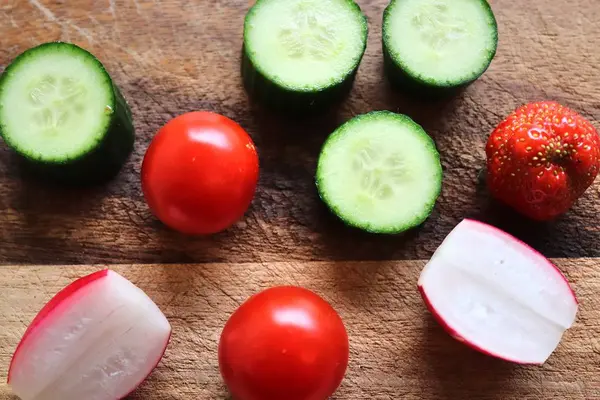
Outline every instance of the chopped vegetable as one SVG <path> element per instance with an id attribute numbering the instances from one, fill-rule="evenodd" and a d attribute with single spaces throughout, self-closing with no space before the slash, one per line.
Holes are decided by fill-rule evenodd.
<path id="1" fill-rule="evenodd" d="M 163 314 L 155 304 L 144 292 L 122 276 L 111 270 L 103 270 L 81 278 L 68 286 L 51 299 L 30 324 L 16 349 L 9 368 L 8 381 L 14 393 L 23 400 L 65 399 L 112 400 L 121 399 L 134 390 L 151 372 L 161 360 L 170 338 L 171 326 Z"/>
<path id="2" fill-rule="evenodd" d="M 272 108 L 292 113 L 322 112 L 341 99 L 351 90 L 355 75 L 366 48 L 368 28 L 366 18 L 357 4 L 351 0 L 258 0 L 248 13 L 245 20 L 242 74 L 245 86 L 251 96 Z"/>
<path id="3" fill-rule="evenodd" d="M 386 111 L 380 111 L 357 116 L 340 127 L 328 138 L 322 149 L 318 162 L 316 181 L 320 196 L 333 212 L 347 224 L 374 233 L 399 233 L 415 227 L 423 222 L 430 215 L 440 193 L 442 182 L 442 169 L 438 152 L 433 141 L 425 132 L 422 127 L 406 116 Z"/>
<path id="4" fill-rule="evenodd" d="M 476 80 L 487 70 L 496 53 L 498 40 L 497 24 L 492 10 L 486 0 L 392 0 L 384 12 L 383 25 L 383 45 L 385 65 L 388 76 L 392 82 L 423 95 L 432 95 L 447 94 Z"/>
<path id="5" fill-rule="evenodd" d="M 130 108 L 100 61 L 87 51 L 71 43 L 56 42 L 43 44 L 22 53 L 8 66 L 0 78 L 0 134 L 9 147 L 21 156 L 29 170 L 43 177 L 69 184 L 84 185 L 102 182 L 115 176 L 130 155 L 134 144 L 134 130 Z"/>
<path id="6" fill-rule="evenodd" d="M 418 285 L 426 305 L 441 324 L 454 338 L 485 354 L 520 364 L 543 364 L 557 347 L 564 333 L 574 323 L 578 309 L 577 299 L 565 277 L 556 267 L 540 254 L 508 234 L 486 224 L 466 219 L 452 231 L 435 253 L 421 274 Z"/>

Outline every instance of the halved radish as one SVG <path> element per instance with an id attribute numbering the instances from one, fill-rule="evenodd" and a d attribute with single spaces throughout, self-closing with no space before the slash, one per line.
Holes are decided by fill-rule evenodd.
<path id="1" fill-rule="evenodd" d="M 162 358 L 170 338 L 171 326 L 164 315 L 155 304 L 144 292 L 122 276 L 111 270 L 102 270 L 77 280 L 55 295 L 38 314 L 27 329 L 14 354 L 9 369 L 8 382 L 15 394 L 24 400 L 116 400 L 124 397 L 135 389 L 151 372 Z"/>
<path id="2" fill-rule="evenodd" d="M 418 283 L 419 289 L 428 308 L 445 329 L 456 339 L 483 353 L 520 364 L 543 364 L 557 347 L 564 333 L 575 322 L 578 306 L 576 297 L 565 277 L 549 260 L 525 244 L 508 234 L 484 223 L 464 219 L 447 237 L 422 272 Z"/>

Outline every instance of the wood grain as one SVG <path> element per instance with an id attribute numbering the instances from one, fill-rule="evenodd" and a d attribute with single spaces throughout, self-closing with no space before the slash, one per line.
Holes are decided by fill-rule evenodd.
<path id="1" fill-rule="evenodd" d="M 444 102 L 422 102 L 391 90 L 382 75 L 381 16 L 386 0 L 359 0 L 370 21 L 369 45 L 352 93 L 341 106 L 322 118 L 292 122 L 271 114 L 250 103 L 242 87 L 239 75 L 242 22 L 249 3 L 245 0 L 186 1 L 182 0 L 55 0 L 3 0 L 0 5 L 0 69 L 27 48 L 48 40 L 70 40 L 89 49 L 103 61 L 133 107 L 138 138 L 135 152 L 117 179 L 103 187 L 84 190 L 66 190 L 23 179 L 4 145 L 0 150 L 0 263 L 60 264 L 95 263 L 259 262 L 297 260 L 371 260 L 428 258 L 445 235 L 464 217 L 480 218 L 508 230 L 551 257 L 600 256 L 600 211 L 597 186 L 593 187 L 569 214 L 550 224 L 533 224 L 492 202 L 479 179 L 484 163 L 484 143 L 494 126 L 518 105 L 532 100 L 553 99 L 575 108 L 596 123 L 600 116 L 600 54 L 596 47 L 600 33 L 598 0 L 530 0 L 526 5 L 510 0 L 491 1 L 500 25 L 500 45 L 497 57 L 485 76 L 461 94 Z M 346 228 L 330 215 L 318 199 L 313 181 L 317 155 L 325 137 L 344 121 L 357 114 L 382 109 L 404 112 L 423 124 L 436 141 L 442 155 L 445 176 L 443 193 L 433 215 L 422 227 L 400 237 L 375 237 Z M 233 118 L 248 130 L 259 148 L 262 175 L 255 201 L 244 219 L 228 231 L 210 238 L 186 238 L 165 228 L 151 216 L 140 191 L 139 174 L 142 158 L 154 133 L 170 118 L 191 110 L 213 110 Z"/>
<path id="2" fill-rule="evenodd" d="M 379 262 L 310 262 L 179 265 L 126 265 L 111 267 L 146 291 L 161 308 L 173 325 L 173 337 L 166 354 L 158 368 L 130 399 L 151 400 L 226 399 L 227 395 L 218 371 L 217 348 L 220 332 L 230 313 L 249 296 L 262 289 L 281 284 L 301 285 L 319 293 L 335 307 L 345 321 L 351 341 L 351 362 L 346 378 L 334 399 L 452 399 L 509 400 L 600 399 L 600 298 L 600 259 L 556 260 L 572 283 L 581 303 L 576 325 L 567 332 L 557 350 L 544 367 L 520 367 L 478 354 L 450 338 L 434 321 L 426 310 L 416 289 L 416 282 L 424 263 L 420 261 Z M 0 268 L 0 382 L 5 380 L 10 356 L 26 326 L 45 302 L 61 288 L 76 278 L 106 266 L 11 266 Z M 0 389 L 0 400 L 9 400 L 7 387 Z"/>

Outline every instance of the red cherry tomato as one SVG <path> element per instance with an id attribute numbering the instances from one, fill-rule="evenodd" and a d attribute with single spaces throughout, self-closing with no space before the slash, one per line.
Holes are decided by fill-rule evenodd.
<path id="1" fill-rule="evenodd" d="M 224 327 L 219 344 L 219 363 L 222 376 L 235 400 L 326 400 L 336 391 L 346 372 L 349 356 L 349 345 L 347 333 L 341 318 L 327 302 L 309 290 L 284 286 L 269 289 L 251 297 L 234 312 Z"/>
<path id="2" fill-rule="evenodd" d="M 191 112 L 174 118 L 161 128 L 154 138 L 145 155 L 142 167 L 142 189 L 147 202 L 153 213 L 167 226 L 187 234 L 212 234 L 226 229 L 243 216 L 254 197 L 259 173 L 259 164 L 256 149 L 250 137 L 237 123 L 221 115 L 209 112 Z"/>

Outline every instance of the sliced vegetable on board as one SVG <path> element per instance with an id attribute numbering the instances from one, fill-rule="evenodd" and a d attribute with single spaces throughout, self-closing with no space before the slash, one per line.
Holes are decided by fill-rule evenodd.
<path id="1" fill-rule="evenodd" d="M 172 327 L 154 302 L 140 289 L 125 278 L 111 270 L 102 270 L 76 280 L 53 297 L 41 310 L 28 327 L 13 356 L 8 373 L 8 382 L 14 393 L 23 400 L 48 400 L 52 399 L 71 400 L 116 400 L 124 397 L 135 389 L 152 371 L 160 361 L 168 344 Z"/>
<path id="2" fill-rule="evenodd" d="M 350 91 L 359 65 L 365 52 L 368 32 L 367 21 L 359 6 L 353 0 L 258 0 L 248 13 L 245 19 L 242 74 L 245 86 L 250 96 L 272 108 L 291 113 L 323 112 L 341 99 Z"/>
<path id="3" fill-rule="evenodd" d="M 396 234 L 418 226 L 428 218 L 440 194 L 442 185 L 442 168 L 439 155 L 434 142 L 419 125 L 407 116 L 385 111 L 377 111 L 355 117 L 337 129 L 326 141 L 319 156 L 316 177 L 316 183 L 320 197 L 336 215 L 348 225 L 373 233 Z"/>
<path id="4" fill-rule="evenodd" d="M 498 35 L 497 23 L 493 12 L 486 0 L 392 0 L 384 12 L 383 23 L 383 48 L 386 73 L 392 83 L 420 95 L 431 96 L 450 94 L 476 80 L 488 69 L 497 51 Z"/>
<path id="5" fill-rule="evenodd" d="M 211 112 L 190 112 L 179 116 L 171 120 L 160 129 L 153 139 L 144 157 L 141 174 L 143 192 L 148 205 L 157 218 L 172 229 L 191 235 L 204 235 L 216 233 L 228 228 L 243 216 L 254 197 L 259 174 L 259 159 L 252 139 L 242 127 L 227 117 Z"/>
<path id="6" fill-rule="evenodd" d="M 101 62 L 89 52 L 73 44 L 61 42 L 51 42 L 32 48 L 19 55 L 6 69 L 0 78 L 0 134 L 8 146 L 18 154 L 27 170 L 46 178 L 69 184 L 84 185 L 102 182 L 115 176 L 130 155 L 134 144 L 134 130 L 130 108 L 116 85 Z"/>
<path id="7" fill-rule="evenodd" d="M 329 303 L 313 292 L 300 287 L 280 286 L 265 290 L 249 298 L 231 315 L 222 332 L 219 343 L 218 355 L 221 374 L 234 399 L 239 400 L 325 400 L 331 397 L 343 380 L 349 362 L 349 340 L 343 321 Z"/>
<path id="8" fill-rule="evenodd" d="M 592 184 L 596 178 L 600 169 L 600 136 L 592 124 L 576 112 L 555 102 L 536 102 L 521 106 L 500 123 L 488 139 L 486 150 L 487 156 L 487 184 L 493 196 L 529 218 L 540 221 L 551 220 L 567 212 Z"/>
<path id="9" fill-rule="evenodd" d="M 565 331 L 575 323 L 578 307 L 577 299 L 566 278 L 551 262 L 534 250 L 508 234 L 484 223 L 465 219 L 452 231 L 437 250 L 422 272 L 418 284 L 419 289 L 428 308 L 445 329 L 456 339 L 485 354 L 518 364 L 543 364 L 557 348 Z"/>

